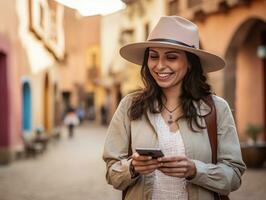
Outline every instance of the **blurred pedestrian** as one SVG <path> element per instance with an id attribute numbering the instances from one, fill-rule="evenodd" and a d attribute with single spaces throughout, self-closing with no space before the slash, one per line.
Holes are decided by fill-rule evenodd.
<path id="1" fill-rule="evenodd" d="M 79 123 L 82 124 L 83 121 L 85 116 L 85 112 L 83 106 L 80 105 L 77 109 L 76 113 L 79 119 Z"/>
<path id="2" fill-rule="evenodd" d="M 212 200 L 217 199 L 218 195 L 227 195 L 241 186 L 241 176 L 245 170 L 245 165 L 242 160 L 239 142 L 233 117 L 227 102 L 222 98 L 212 94 L 211 87 L 207 82 L 206 73 L 216 71 L 225 67 L 225 60 L 215 55 L 199 49 L 199 38 L 197 26 L 188 20 L 178 16 L 167 16 L 161 18 L 150 34 L 147 41 L 125 45 L 120 50 L 120 55 L 127 60 L 141 66 L 141 75 L 145 86 L 142 90 L 128 95 L 121 101 L 110 123 L 106 140 L 103 157 L 107 165 L 106 180 L 116 188 L 125 191 L 125 199 L 130 200 L 150 199 L 155 200 L 163 199 L 172 200 Z M 212 162 L 212 150 L 209 139 L 207 128 L 204 117 L 213 113 L 214 107 L 216 111 L 217 123 L 212 123 L 217 130 L 218 145 L 217 158 L 218 162 Z M 139 154 L 134 150 L 139 147 L 146 148 L 160 148 L 165 157 L 156 158 Z"/>
<path id="3" fill-rule="evenodd" d="M 68 134 L 71 139 L 74 135 L 74 131 L 76 125 L 77 126 L 79 124 L 79 120 L 76 114 L 75 109 L 71 108 L 69 108 L 64 119 L 64 123 L 68 128 Z"/>
<path id="4" fill-rule="evenodd" d="M 101 117 L 101 124 L 103 125 L 107 125 L 108 123 L 108 111 L 107 106 L 103 105 L 102 105 L 100 109 Z"/>

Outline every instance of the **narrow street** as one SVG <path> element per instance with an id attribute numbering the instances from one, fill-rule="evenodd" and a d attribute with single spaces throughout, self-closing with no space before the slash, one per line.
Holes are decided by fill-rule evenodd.
<path id="1" fill-rule="evenodd" d="M 121 193 L 114 190 L 105 182 L 105 164 L 102 159 L 102 153 L 105 136 L 106 128 L 91 126 L 77 128 L 74 138 L 69 139 L 66 134 L 66 130 L 64 128 L 61 139 L 57 142 L 49 144 L 47 151 L 42 155 L 40 155 L 35 158 L 30 158 L 17 161 L 8 166 L 0 166 L 0 200 L 101 200 L 105 199 L 112 200 L 120 199 Z"/>
<path id="2" fill-rule="evenodd" d="M 22 159 L 14 162 L 8 166 L 0 166 L 0 200 L 107 200 L 117 200 L 121 199 L 121 193 L 115 190 L 105 182 L 105 164 L 101 159 L 105 136 L 106 128 L 92 125 L 77 128 L 74 138 L 69 139 L 64 128 L 62 130 L 63 134 L 60 140 L 49 144 L 47 151 L 42 155 L 32 158 Z M 266 183 L 266 168 L 262 169 L 251 169 L 246 172 L 243 177 L 243 182 L 241 187 L 238 191 L 234 192 L 230 195 L 231 200 L 260 200 L 266 197 L 264 190 Z"/>

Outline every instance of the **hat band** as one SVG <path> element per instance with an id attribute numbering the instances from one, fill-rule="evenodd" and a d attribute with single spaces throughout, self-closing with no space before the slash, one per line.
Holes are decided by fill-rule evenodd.
<path id="1" fill-rule="evenodd" d="M 195 47 L 194 45 L 189 45 L 185 43 L 178 41 L 170 39 L 159 38 L 157 39 L 151 39 L 147 41 L 154 41 L 163 42 L 167 42 L 176 44 L 192 48 L 196 48 Z"/>

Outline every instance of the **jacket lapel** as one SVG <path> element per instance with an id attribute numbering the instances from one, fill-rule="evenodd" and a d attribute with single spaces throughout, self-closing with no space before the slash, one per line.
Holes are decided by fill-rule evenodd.
<path id="1" fill-rule="evenodd" d="M 195 140 L 194 134 L 202 134 L 207 131 L 199 129 L 198 132 L 193 132 L 190 128 L 186 119 L 181 119 L 177 121 L 179 122 L 178 123 L 181 135 L 184 143 L 186 156 L 187 156 L 190 158 L 195 159 L 195 153 L 196 149 L 197 141 L 192 141 Z M 196 111 L 199 116 L 204 116 L 210 113 L 211 109 L 204 101 L 200 100 L 199 102 L 195 102 L 195 100 L 193 103 L 196 108 Z M 200 125 L 205 126 L 205 122 L 203 118 L 199 118 L 198 116 L 198 123 L 199 121 Z M 196 129 L 195 124 L 193 127 Z"/>

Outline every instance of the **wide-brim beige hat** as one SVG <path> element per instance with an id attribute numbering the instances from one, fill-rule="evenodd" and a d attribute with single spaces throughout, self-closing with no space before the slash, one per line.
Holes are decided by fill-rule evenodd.
<path id="1" fill-rule="evenodd" d="M 128 44 L 124 46 L 120 49 L 120 55 L 127 60 L 138 65 L 142 65 L 146 48 L 153 47 L 158 47 L 173 48 L 182 50 L 193 53 L 199 57 L 204 71 L 205 73 L 216 71 L 221 69 L 225 67 L 225 61 L 220 57 L 216 55 L 203 50 L 199 49 L 199 39 L 198 28 L 195 24 L 188 20 L 184 18 L 177 16 L 167 16 L 161 17 L 155 28 L 151 32 L 148 37 L 147 41 Z"/>

